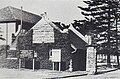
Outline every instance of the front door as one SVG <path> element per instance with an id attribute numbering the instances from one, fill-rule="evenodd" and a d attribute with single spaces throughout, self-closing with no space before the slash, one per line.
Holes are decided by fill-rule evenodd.
<path id="1" fill-rule="evenodd" d="M 86 51 L 81 49 L 79 49 L 74 53 L 73 53 L 72 57 L 73 65 L 72 63 L 73 69 L 73 71 L 79 71 L 77 70 L 85 71 L 86 69 Z"/>

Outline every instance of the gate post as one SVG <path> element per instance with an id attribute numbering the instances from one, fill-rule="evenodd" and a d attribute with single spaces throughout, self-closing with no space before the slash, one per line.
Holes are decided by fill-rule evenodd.
<path id="1" fill-rule="evenodd" d="M 96 39 L 95 38 L 93 34 L 91 34 L 87 36 L 88 42 L 87 50 L 86 63 L 86 70 L 88 73 L 89 74 L 96 74 L 97 70 L 97 55 L 96 51 L 97 53 L 96 48 L 96 41 L 92 39 Z M 95 42 L 92 42 L 93 41 Z"/>
<path id="2" fill-rule="evenodd" d="M 87 49 L 87 57 L 86 66 L 86 70 L 88 73 L 89 74 L 95 74 L 97 71 L 97 62 L 96 58 L 97 60 L 96 49 L 94 46 L 88 46 Z"/>

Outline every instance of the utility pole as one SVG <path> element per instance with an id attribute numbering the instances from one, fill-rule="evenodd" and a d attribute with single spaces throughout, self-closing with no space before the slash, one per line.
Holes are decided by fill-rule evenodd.
<path id="1" fill-rule="evenodd" d="M 23 15 L 22 11 L 23 7 L 21 5 L 21 30 L 22 28 L 22 18 L 23 20 L 22 15 Z"/>
<path id="2" fill-rule="evenodd" d="M 8 55 L 7 51 L 8 43 L 8 23 L 6 23 L 6 59 Z"/>
<path id="3" fill-rule="evenodd" d="M 21 60 L 20 53 L 20 49 L 19 51 L 19 71 L 21 68 Z M 21 5 L 21 29 L 20 33 L 22 30 L 22 9 L 23 7 Z"/>

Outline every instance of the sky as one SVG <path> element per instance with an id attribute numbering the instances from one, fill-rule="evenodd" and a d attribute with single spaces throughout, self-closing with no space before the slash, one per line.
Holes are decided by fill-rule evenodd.
<path id="1" fill-rule="evenodd" d="M 85 6 L 85 3 L 84 5 L 83 0 L 0 0 L 0 8 L 3 8 L 7 6 L 12 6 L 20 9 L 21 6 L 23 6 L 23 10 L 34 13 L 35 14 L 39 15 L 44 12 L 47 12 L 48 18 L 49 16 L 50 20 L 54 21 L 58 21 L 62 22 L 66 24 L 69 24 L 73 22 L 73 20 L 77 20 L 82 19 L 85 17 L 81 15 L 81 11 L 78 7 L 79 5 L 81 6 Z"/>
<path id="2" fill-rule="evenodd" d="M 83 0 L 0 0 L 0 9 L 4 8 L 5 7 L 10 6 L 15 7 L 20 9 L 21 7 L 22 6 L 23 6 L 23 10 L 39 15 L 44 12 L 48 12 L 47 13 L 48 18 L 52 21 L 59 22 L 61 22 L 65 24 L 69 24 L 73 22 L 73 20 L 79 20 L 84 18 L 85 17 L 81 15 L 81 10 L 77 7 L 80 6 L 85 6 L 85 3 L 84 5 Z M 14 30 L 12 27 L 11 29 L 9 28 L 8 34 L 10 34 L 10 35 L 7 36 L 9 36 L 8 39 L 10 39 L 11 39 L 11 35 L 14 32 Z M 6 26 L 3 24 L 4 25 L 0 25 L 1 28 L 2 26 L 2 30 L 4 30 L 5 32 L 2 33 L 4 33 L 3 37 L 6 38 L 6 32 L 5 28 Z M 0 44 L 2 44 L 2 41 L 4 45 L 5 43 L 5 41 L 0 40 Z M 12 24 L 8 26 L 10 26 L 10 27 L 14 25 L 15 24 Z M 8 42 L 10 45 L 11 41 L 9 40 Z"/>

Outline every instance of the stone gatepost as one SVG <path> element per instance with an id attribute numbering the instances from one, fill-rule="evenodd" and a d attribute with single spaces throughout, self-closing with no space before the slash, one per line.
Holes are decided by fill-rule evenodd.
<path id="1" fill-rule="evenodd" d="M 86 59 L 87 57 L 86 62 L 86 70 L 88 73 L 89 74 L 95 74 L 97 72 L 96 65 L 97 65 L 96 60 L 97 62 L 96 57 L 96 48 L 93 46 L 88 46 L 87 49 L 87 55 Z"/>
<path id="2" fill-rule="evenodd" d="M 89 74 L 95 74 L 97 71 L 97 58 L 96 49 L 96 45 L 92 43 L 92 35 L 88 35 L 87 37 L 88 41 L 87 51 L 86 62 L 86 70 L 88 73 Z"/>

